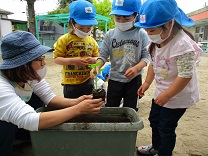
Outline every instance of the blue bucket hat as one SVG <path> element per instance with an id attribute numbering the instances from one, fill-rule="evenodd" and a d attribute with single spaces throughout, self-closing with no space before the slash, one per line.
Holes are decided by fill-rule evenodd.
<path id="1" fill-rule="evenodd" d="M 120 15 L 127 16 L 131 15 L 135 12 L 137 12 L 138 13 L 141 6 L 141 0 L 113 0 L 112 5 L 112 10 L 110 14 L 111 15 Z"/>
<path id="2" fill-rule="evenodd" d="M 175 19 L 175 21 L 181 25 L 188 27 L 192 26 L 194 25 L 194 21 L 190 18 L 179 8 L 178 8 L 177 4 L 175 0 L 146 0 L 141 7 L 141 8 L 139 12 L 140 18 L 139 16 L 139 21 L 135 23 L 135 27 L 136 26 L 143 28 L 153 28 L 158 27 L 163 25 L 169 21 L 173 19 Z"/>
<path id="3" fill-rule="evenodd" d="M 37 40 L 33 34 L 25 31 L 14 31 L 4 36 L 4 38 L 2 40 L 1 49 L 2 53 L 2 57 L 3 61 L 0 64 L 0 69 L 10 69 L 18 67 L 28 63 L 29 62 L 39 57 L 45 53 L 49 51 L 52 51 L 53 49 L 49 47 L 41 45 L 39 41 Z"/>
<path id="4" fill-rule="evenodd" d="M 93 4 L 85 0 L 79 0 L 75 1 L 72 1 L 74 2 L 70 3 L 69 8 L 70 14 L 69 19 L 70 21 L 70 18 L 73 18 L 77 24 L 85 26 L 95 25 L 99 24 L 98 23 L 95 17 L 96 17 L 96 10 Z"/>

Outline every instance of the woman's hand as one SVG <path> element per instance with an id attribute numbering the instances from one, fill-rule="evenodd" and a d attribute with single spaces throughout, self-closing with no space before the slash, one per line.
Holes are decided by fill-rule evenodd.
<path id="1" fill-rule="evenodd" d="M 104 100 L 103 102 L 101 98 L 99 99 L 87 99 L 81 102 L 75 106 L 77 109 L 78 112 L 79 110 L 79 114 L 92 114 L 90 113 L 96 114 L 100 112 L 100 109 L 104 102 Z"/>
<path id="2" fill-rule="evenodd" d="M 68 107 L 64 109 L 60 109 L 55 111 L 44 112 L 40 113 L 40 117 L 39 122 L 38 129 L 42 129 L 54 126 L 62 123 L 79 115 L 84 114 L 96 114 L 100 112 L 100 109 L 104 102 L 103 102 L 101 98 L 99 99 L 88 99 L 87 95 L 86 97 L 87 99 L 84 100 L 78 104 L 71 107 Z M 82 96 L 81 98 L 83 98 Z"/>
<path id="3" fill-rule="evenodd" d="M 79 96 L 81 97 L 77 98 L 77 103 L 79 103 L 83 101 L 84 100 L 88 99 L 92 99 L 93 96 L 91 95 L 82 95 L 84 96 Z"/>

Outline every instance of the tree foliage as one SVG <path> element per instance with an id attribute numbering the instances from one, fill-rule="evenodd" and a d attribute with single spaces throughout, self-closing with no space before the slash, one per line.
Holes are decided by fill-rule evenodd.
<path id="1" fill-rule="evenodd" d="M 115 26 L 113 21 L 113 17 L 110 15 L 109 15 L 111 11 L 112 7 L 112 2 L 109 0 L 93 0 L 93 3 L 96 9 L 97 14 L 99 14 L 105 16 L 112 19 L 111 20 L 111 21 L 108 22 L 108 29 L 114 28 Z M 104 31 L 105 28 L 104 23 L 99 23 L 98 25 L 98 29 Z"/>

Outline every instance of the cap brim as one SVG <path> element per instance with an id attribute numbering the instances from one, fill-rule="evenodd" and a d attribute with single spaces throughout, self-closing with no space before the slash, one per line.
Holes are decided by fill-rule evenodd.
<path id="1" fill-rule="evenodd" d="M 195 22 L 194 23 L 193 19 L 189 18 L 180 8 L 178 8 L 178 12 L 175 16 L 174 18 L 178 24 L 179 23 L 181 25 L 188 27 L 193 26 Z"/>
<path id="2" fill-rule="evenodd" d="M 189 18 L 180 8 L 178 8 L 177 13 L 173 18 L 175 19 L 175 21 L 181 25 L 188 27 L 193 26 L 195 22 L 194 23 L 193 19 Z M 155 28 L 163 25 L 169 21 L 168 19 L 168 21 L 164 21 L 164 22 L 159 24 L 151 23 L 152 24 L 148 23 L 144 23 L 136 22 L 135 23 L 134 25 L 137 27 L 144 28 Z"/>
<path id="3" fill-rule="evenodd" d="M 89 19 L 83 20 L 80 19 L 80 20 L 75 19 L 77 20 L 74 19 L 76 23 L 80 25 L 85 26 L 98 25 L 98 21 L 95 19 L 91 19 L 90 21 Z"/>
<path id="4" fill-rule="evenodd" d="M 160 24 L 149 25 L 151 24 L 137 22 L 134 23 L 134 26 L 141 28 L 154 28 L 159 27 L 167 23 L 168 21 L 165 22 Z M 170 20 L 169 19 L 169 21 L 170 21 Z"/>
<path id="5" fill-rule="evenodd" d="M 118 15 L 129 16 L 133 14 L 135 12 L 131 12 L 122 10 L 114 10 L 112 11 L 111 11 L 109 15 Z"/>
<path id="6" fill-rule="evenodd" d="M 47 52 L 53 51 L 53 49 L 49 47 L 41 45 L 40 45 L 27 52 L 26 52 L 21 55 L 19 55 L 13 58 L 3 60 L 0 64 L 0 69 L 10 69 L 18 67 L 28 63 L 28 62 L 32 61 Z"/>

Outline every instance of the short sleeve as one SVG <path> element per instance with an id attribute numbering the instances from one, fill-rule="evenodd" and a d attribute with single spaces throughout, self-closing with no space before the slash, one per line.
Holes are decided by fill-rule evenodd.
<path id="1" fill-rule="evenodd" d="M 178 70 L 178 76 L 182 78 L 192 78 L 194 65 L 195 61 L 195 56 L 194 52 L 190 52 L 186 53 L 182 55 L 177 56 L 176 58 L 176 62 Z"/>

